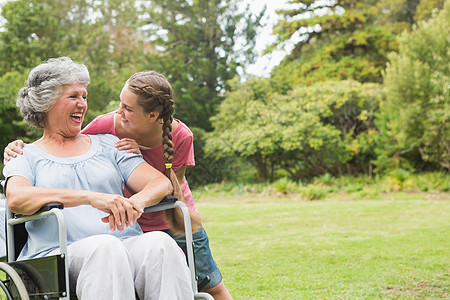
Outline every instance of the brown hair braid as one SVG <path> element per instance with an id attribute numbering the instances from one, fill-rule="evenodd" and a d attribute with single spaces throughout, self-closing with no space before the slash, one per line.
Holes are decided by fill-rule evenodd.
<path id="1" fill-rule="evenodd" d="M 163 158 L 166 165 L 166 170 L 165 175 L 169 178 L 172 183 L 174 191 L 174 195 L 181 201 L 185 202 L 182 190 L 175 173 L 171 166 L 174 154 L 172 138 L 172 127 L 174 108 L 173 90 L 167 79 L 160 73 L 154 71 L 138 72 L 131 76 L 127 82 L 128 89 L 138 96 L 138 103 L 146 113 L 155 112 L 159 113 L 159 118 L 162 123 L 162 141 Z M 177 235 L 184 234 L 184 217 L 180 208 L 165 211 L 166 219 L 173 233 Z M 194 232 L 200 229 L 201 222 L 197 213 L 190 211 L 192 228 Z M 171 167 L 167 167 L 169 163 Z"/>

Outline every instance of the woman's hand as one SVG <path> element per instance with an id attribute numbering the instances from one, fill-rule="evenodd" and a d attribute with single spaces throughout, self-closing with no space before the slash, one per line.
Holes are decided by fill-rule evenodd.
<path id="1" fill-rule="evenodd" d="M 121 232 L 124 228 L 137 222 L 137 219 L 142 215 L 143 211 L 139 206 L 128 199 L 124 197 L 119 195 L 105 194 L 97 194 L 97 196 L 92 198 L 90 202 L 91 206 L 109 214 L 110 215 L 103 218 L 102 217 L 102 221 L 109 224 L 111 231 L 113 231 L 117 228 Z"/>
<path id="2" fill-rule="evenodd" d="M 140 148 L 138 144 L 135 140 L 128 138 L 124 138 L 116 142 L 115 147 L 119 149 L 120 150 L 126 150 L 128 154 L 129 153 L 132 153 L 141 154 Z"/>
<path id="3" fill-rule="evenodd" d="M 4 164 L 6 164 L 6 162 L 10 161 L 11 157 L 13 158 L 17 157 L 17 154 L 23 154 L 22 148 L 24 147 L 24 142 L 21 140 L 16 140 L 14 141 L 9 143 L 5 149 L 4 150 Z"/>

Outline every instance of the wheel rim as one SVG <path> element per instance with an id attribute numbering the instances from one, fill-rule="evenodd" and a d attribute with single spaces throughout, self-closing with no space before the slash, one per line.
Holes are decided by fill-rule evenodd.
<path id="1" fill-rule="evenodd" d="M 25 286 L 22 280 L 16 271 L 9 265 L 5 263 L 1 262 L 0 263 L 0 270 L 2 270 L 16 288 L 21 300 L 29 300 L 29 296 Z M 5 285 L 5 287 L 8 291 L 9 293 L 10 289 L 11 288 L 7 288 Z"/>

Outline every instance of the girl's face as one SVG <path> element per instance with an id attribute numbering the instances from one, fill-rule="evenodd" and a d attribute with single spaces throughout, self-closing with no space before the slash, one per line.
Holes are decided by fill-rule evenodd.
<path id="1" fill-rule="evenodd" d="M 138 96 L 129 90 L 127 85 L 125 85 L 122 90 L 120 97 L 120 103 L 119 108 L 116 113 L 121 117 L 121 124 L 124 129 L 130 128 L 131 129 L 138 129 L 149 124 L 149 114 L 144 112 L 143 108 L 138 103 Z"/>
<path id="2" fill-rule="evenodd" d="M 88 106 L 87 103 L 87 92 L 85 86 L 79 82 L 71 85 L 65 85 L 60 96 L 56 100 L 54 104 L 47 114 L 45 122 L 45 129 L 51 132 L 55 132 L 66 137 L 70 137 L 78 135 L 80 133 L 83 120 Z"/>

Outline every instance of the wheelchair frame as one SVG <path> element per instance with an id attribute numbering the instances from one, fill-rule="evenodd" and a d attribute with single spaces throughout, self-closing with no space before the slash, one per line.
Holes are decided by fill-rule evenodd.
<path id="1" fill-rule="evenodd" d="M 63 277 L 58 279 L 58 284 L 65 291 L 59 292 L 57 299 L 64 300 L 70 300 L 69 274 L 66 256 L 67 256 L 67 243 L 66 226 L 64 216 L 61 211 L 64 206 L 60 203 L 50 203 L 46 205 L 33 215 L 26 216 L 13 214 L 6 203 L 5 207 L 6 215 L 6 234 L 7 256 L 7 263 L 0 263 L 0 269 L 17 280 L 18 275 L 22 284 L 23 280 L 13 267 L 16 264 L 22 261 L 16 262 L 16 253 L 14 231 L 14 226 L 25 223 L 29 221 L 51 216 L 55 216 L 58 224 L 58 231 L 60 246 L 60 255 L 55 255 L 57 262 L 53 269 L 57 268 Z M 191 276 L 191 283 L 194 294 L 194 299 L 215 300 L 210 294 L 198 291 L 198 285 L 195 268 L 194 258 L 192 230 L 189 210 L 185 203 L 178 201 L 176 197 L 172 196 L 166 196 L 161 202 L 153 206 L 148 207 L 144 209 L 144 213 L 160 211 L 179 207 L 182 210 L 184 221 L 187 252 L 187 261 Z M 6 188 L 5 179 L 0 182 L 3 189 L 3 194 L 6 201 Z M 34 260 L 38 260 L 43 258 L 38 258 L 25 261 L 23 262 L 32 264 Z M 42 295 L 42 299 L 55 299 L 48 295 Z M 5 291 L 3 281 L 0 279 L 0 288 Z M 22 300 L 28 300 L 28 291 L 26 291 L 27 296 L 20 296 Z M 25 285 L 20 287 L 22 290 Z"/>

